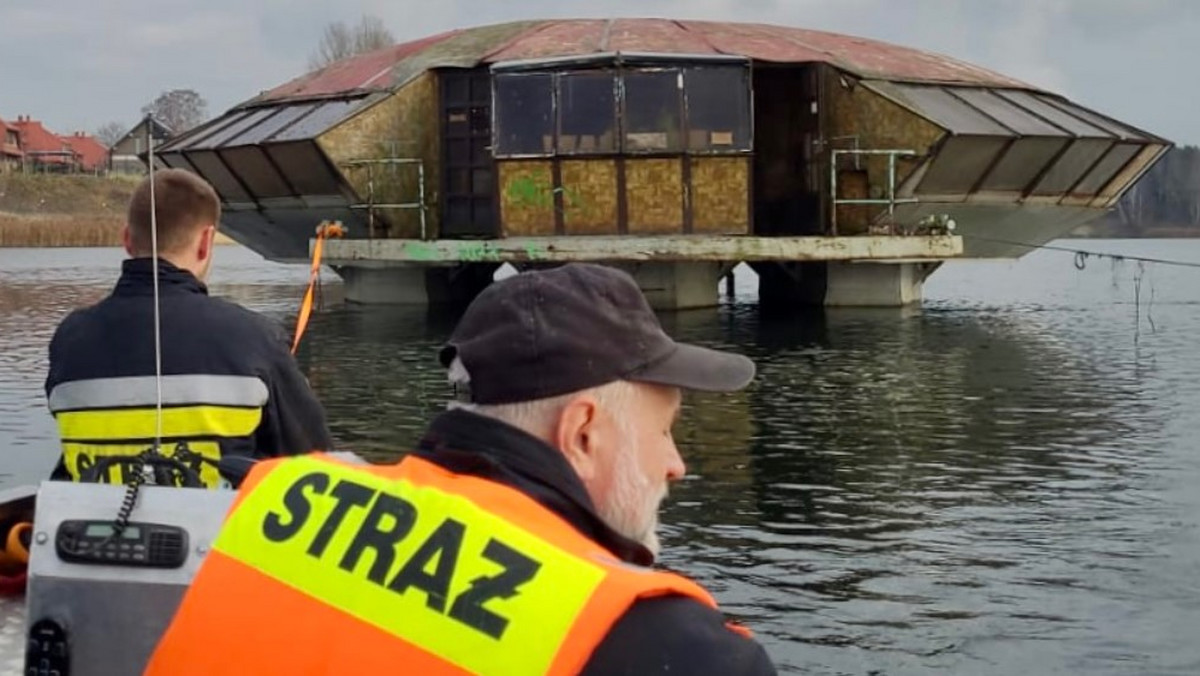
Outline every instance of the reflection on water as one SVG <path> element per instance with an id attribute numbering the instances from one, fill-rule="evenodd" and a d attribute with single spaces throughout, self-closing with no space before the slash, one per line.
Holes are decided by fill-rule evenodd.
<path id="1" fill-rule="evenodd" d="M 756 360 L 760 375 L 750 389 L 731 396 L 689 396 L 677 435 L 690 469 L 664 510 L 666 563 L 703 579 L 729 611 L 751 624 L 784 672 L 828 674 L 1013 673 L 1200 674 L 1200 650 L 1195 641 L 1200 599 L 1200 463 L 1191 440 L 1200 438 L 1200 369 L 1192 338 L 1200 327 L 1197 270 L 1093 266 L 1079 273 L 1068 256 L 1038 253 L 1018 263 L 947 266 L 930 281 L 925 311 L 838 311 L 773 321 L 758 317 L 746 279 L 736 300 L 718 309 L 665 315 L 669 332 L 691 341 L 740 350 Z M 327 308 L 312 320 L 300 360 L 326 407 L 339 444 L 379 460 L 398 458 L 450 395 L 435 355 L 453 319 L 405 310 L 342 306 L 332 285 Z M 104 295 L 117 257 L 75 257 L 63 251 L 14 272 L 8 251 L 0 251 L 0 440 L 15 459 L 0 470 L 27 474 L 54 436 L 40 391 L 46 338 L 64 310 Z M 252 254 L 230 252 L 231 266 L 218 269 L 213 291 L 291 322 L 306 271 L 257 263 Z M 1195 243 L 1097 243 L 1139 253 L 1200 260 Z"/>

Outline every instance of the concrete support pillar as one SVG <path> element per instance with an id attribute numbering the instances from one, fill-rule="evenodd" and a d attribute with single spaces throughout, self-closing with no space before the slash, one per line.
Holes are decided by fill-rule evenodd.
<path id="1" fill-rule="evenodd" d="M 488 263 L 458 265 L 454 267 L 363 267 L 345 266 L 337 269 L 344 282 L 346 301 L 364 304 L 427 305 L 466 305 L 491 282 L 497 265 Z"/>
<path id="2" fill-rule="evenodd" d="M 768 262 L 753 265 L 759 277 L 759 297 L 761 306 L 775 310 L 787 310 L 800 306 L 857 307 L 902 307 L 921 303 L 923 281 L 938 265 L 927 263 L 878 263 L 826 262 L 782 263 Z"/>
<path id="3" fill-rule="evenodd" d="M 654 310 L 678 310 L 716 306 L 719 302 L 718 289 L 720 279 L 730 268 L 729 264 L 707 261 L 694 262 L 656 262 L 618 265 L 633 276 Z"/>
<path id="4" fill-rule="evenodd" d="M 829 262 L 828 266 L 825 305 L 831 307 L 901 307 L 920 303 L 925 275 L 918 263 L 897 263 L 891 264 L 869 263 Z"/>
<path id="5" fill-rule="evenodd" d="M 416 267 L 399 267 L 377 268 L 355 267 L 346 266 L 337 270 L 344 281 L 345 299 L 350 302 L 369 304 L 425 305 L 427 301 L 425 282 L 425 269 Z"/>

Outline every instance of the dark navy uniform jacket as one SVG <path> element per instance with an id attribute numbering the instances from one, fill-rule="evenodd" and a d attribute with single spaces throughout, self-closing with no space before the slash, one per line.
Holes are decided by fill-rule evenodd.
<path id="1" fill-rule="evenodd" d="M 149 257 L 124 260 L 121 276 L 110 296 L 93 306 L 73 311 L 59 325 L 49 347 L 49 371 L 45 386 L 49 406 L 59 425 L 63 456 L 53 475 L 59 479 L 86 479 L 124 482 L 123 469 L 112 459 L 137 455 L 151 446 L 159 431 L 155 405 L 160 389 L 163 403 L 161 453 L 189 464 L 210 487 L 220 483 L 215 463 L 224 455 L 267 457 L 329 449 L 331 443 L 323 410 L 290 352 L 289 337 L 281 325 L 228 301 L 209 297 L 206 286 L 190 273 L 159 258 L 162 370 L 161 382 L 155 378 L 153 270 Z"/>

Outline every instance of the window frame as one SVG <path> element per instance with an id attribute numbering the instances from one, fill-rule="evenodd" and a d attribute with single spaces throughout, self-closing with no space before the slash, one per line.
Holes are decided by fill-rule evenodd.
<path id="1" fill-rule="evenodd" d="M 555 64 L 551 62 L 525 67 L 492 71 L 492 156 L 494 160 L 545 159 L 563 158 L 572 159 L 623 156 L 634 157 L 657 156 L 679 157 L 686 156 L 744 156 L 753 154 L 755 145 L 752 74 L 750 60 L 713 61 L 663 58 L 652 62 L 625 63 L 618 60 Z M 727 69 L 737 72 L 744 85 L 740 92 L 744 102 L 746 144 L 725 148 L 706 147 L 693 149 L 690 140 L 691 120 L 687 94 L 687 71 L 699 69 Z M 626 75 L 651 72 L 670 72 L 676 76 L 678 100 L 679 147 L 630 149 L 626 136 L 628 117 Z M 551 148 L 540 152 L 501 152 L 502 110 L 498 97 L 501 80 L 508 77 L 533 75 L 549 76 L 551 80 L 550 124 Z M 577 148 L 564 149 L 562 139 L 564 109 L 561 103 L 564 79 L 577 75 L 586 76 L 598 74 L 610 75 L 614 80 L 613 115 L 613 145 L 611 149 L 581 150 Z M 739 130 L 733 129 L 735 141 Z"/>

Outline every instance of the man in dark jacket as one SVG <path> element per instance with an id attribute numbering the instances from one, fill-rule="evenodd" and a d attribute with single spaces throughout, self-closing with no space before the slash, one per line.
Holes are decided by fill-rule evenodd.
<path id="1" fill-rule="evenodd" d="M 131 199 L 123 239 L 129 256 L 112 294 L 96 305 L 74 311 L 59 325 L 49 347 L 49 372 L 45 385 L 50 409 L 58 422 L 63 454 L 53 478 L 124 483 L 136 457 L 161 439 L 160 454 L 176 460 L 191 471 L 173 474 L 173 480 L 214 487 L 222 483 L 215 464 L 224 455 L 266 457 L 329 449 L 330 443 L 324 412 L 290 353 L 288 338 L 282 326 L 237 305 L 208 295 L 206 282 L 212 259 L 221 203 L 210 185 L 194 174 L 180 170 L 155 171 L 152 201 L 150 178 L 139 185 Z M 154 279 L 157 262 L 159 327 L 156 331 Z M 159 349 L 161 353 L 161 380 L 155 377 Z M 151 235 L 156 221 L 157 243 Z M 156 408 L 161 396 L 161 417 Z"/>
<path id="2" fill-rule="evenodd" d="M 610 267 L 573 264 L 543 272 L 525 273 L 491 286 L 470 306 L 440 355 L 464 401 L 432 421 L 416 455 L 454 472 L 482 477 L 520 489 L 627 564 L 650 567 L 658 554 L 658 510 L 669 483 L 683 477 L 686 468 L 670 432 L 679 413 L 681 389 L 721 392 L 741 389 L 754 377 L 754 364 L 745 357 L 672 341 L 664 332 L 631 276 Z M 584 674 L 772 674 L 776 671 L 760 645 L 728 625 L 719 611 L 690 598 L 671 595 L 639 600 L 619 619 L 593 653 Z"/>

